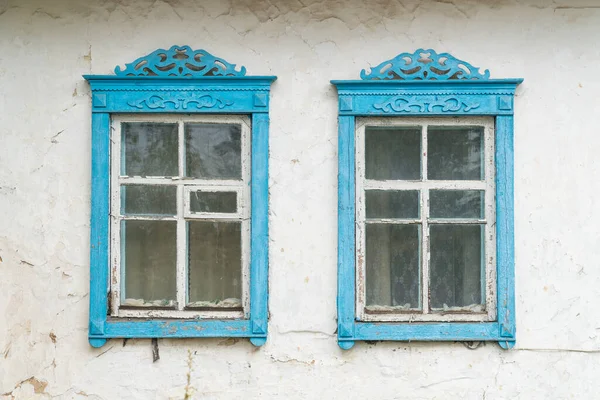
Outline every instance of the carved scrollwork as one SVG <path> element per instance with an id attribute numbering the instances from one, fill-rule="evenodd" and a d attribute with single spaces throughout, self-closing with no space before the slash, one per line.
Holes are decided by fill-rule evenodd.
<path id="1" fill-rule="evenodd" d="M 442 112 L 460 112 L 458 111 L 468 112 L 479 107 L 479 103 L 466 101 L 453 96 L 441 98 L 425 98 L 414 96 L 410 97 L 402 96 L 393 96 L 380 103 L 375 103 L 373 107 L 384 112 L 418 112 L 422 113 L 439 111 Z"/>
<path id="2" fill-rule="evenodd" d="M 188 46 L 180 46 L 174 45 L 169 50 L 159 49 L 126 65 L 123 71 L 119 65 L 115 69 L 116 76 L 140 76 L 181 77 L 224 76 L 244 76 L 246 73 L 246 68 L 242 66 L 238 72 L 235 68 L 237 66 L 228 62 L 220 58 L 216 57 L 204 50 L 193 50 Z"/>
<path id="3" fill-rule="evenodd" d="M 413 53 L 403 53 L 372 68 L 369 74 L 363 69 L 360 74 L 362 80 L 485 80 L 489 79 L 490 73 L 488 69 L 481 73 L 478 68 L 447 53 L 438 53 L 431 49 L 426 50 L 422 49 L 418 49 Z"/>
<path id="4" fill-rule="evenodd" d="M 222 109 L 233 104 L 233 101 L 223 100 L 219 98 L 209 95 L 196 96 L 188 94 L 182 94 L 167 98 L 157 95 L 152 95 L 145 99 L 127 102 L 127 104 L 138 109 L 142 109 L 146 108 L 151 110 L 158 109 L 164 109 L 171 105 L 173 109 L 187 109 L 191 106 L 197 109 L 208 108 L 217 108 Z"/>

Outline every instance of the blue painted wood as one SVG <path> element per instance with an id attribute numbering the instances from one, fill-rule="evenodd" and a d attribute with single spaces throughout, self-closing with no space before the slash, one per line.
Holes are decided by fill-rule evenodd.
<path id="1" fill-rule="evenodd" d="M 90 83 L 92 90 L 92 112 L 126 113 L 186 113 L 235 114 L 268 113 L 267 101 L 271 83 L 277 78 L 273 77 L 257 77 L 217 78 L 213 77 L 195 78 L 174 78 L 94 76 L 86 75 L 85 77 Z"/>
<path id="2" fill-rule="evenodd" d="M 268 139 L 269 125 L 269 114 L 255 114 L 252 118 L 252 152 L 251 169 L 252 173 L 251 190 L 251 238 L 250 293 L 251 299 L 250 318 L 252 322 L 252 334 L 267 336 L 268 303 L 268 178 L 268 157 L 269 143 Z M 255 339 L 252 343 L 256 345 L 261 345 L 265 343 Z"/>
<path id="3" fill-rule="evenodd" d="M 101 338 L 94 338 L 90 337 L 89 340 L 90 345 L 95 348 L 99 348 L 103 346 L 108 340 L 109 339 Z"/>
<path id="4" fill-rule="evenodd" d="M 130 88 L 138 86 L 164 86 L 166 90 L 172 86 L 177 87 L 186 82 L 191 85 L 201 85 L 222 88 L 232 88 L 258 85 L 262 85 L 266 82 L 272 82 L 276 80 L 277 76 L 263 75 L 236 77 L 205 76 L 197 77 L 174 77 L 152 76 L 134 77 L 126 76 L 104 75 L 91 75 L 83 75 L 84 79 L 99 85 L 103 83 L 108 84 L 116 84 L 120 85 L 124 88 Z"/>
<path id="5" fill-rule="evenodd" d="M 513 349 L 516 343 L 515 341 L 502 341 L 502 340 L 498 342 L 499 346 L 505 350 L 508 350 Z"/>
<path id="6" fill-rule="evenodd" d="M 193 50 L 189 45 L 180 46 L 174 45 L 168 50 L 162 49 L 158 49 L 151 53 L 137 59 L 131 63 L 126 64 L 126 68 L 123 71 L 118 65 L 115 69 L 115 74 L 119 76 L 244 76 L 246 73 L 246 68 L 242 66 L 238 72 L 235 68 L 237 65 L 229 63 L 223 59 L 216 57 L 204 50 Z"/>
<path id="7" fill-rule="evenodd" d="M 90 253 L 90 295 L 89 328 L 90 335 L 103 335 L 104 327 L 107 316 L 107 306 L 109 263 L 109 226 L 110 152 L 110 118 L 108 113 L 97 113 L 92 115 L 91 181 L 92 185 L 91 190 Z"/>
<path id="8" fill-rule="evenodd" d="M 108 338 L 119 337 L 130 338 L 185 337 L 248 337 L 255 346 L 263 345 L 267 337 L 268 311 L 268 134 L 269 126 L 268 111 L 270 87 L 276 76 L 244 76 L 245 68 L 235 72 L 235 66 L 202 51 L 193 52 L 188 46 L 175 46 L 168 50 L 158 50 L 127 65 L 125 70 L 115 70 L 122 76 L 84 75 L 92 90 L 92 172 L 90 284 L 90 310 L 89 339 L 92 346 L 100 348 Z M 233 320 L 177 320 L 107 319 L 109 260 L 109 240 L 110 118 L 113 113 L 177 113 L 244 114 L 252 117 L 252 143 L 250 307 L 249 319 Z M 199 57 L 192 66 L 172 59 L 173 55 Z M 160 76 L 137 76 L 155 74 Z"/>
<path id="9" fill-rule="evenodd" d="M 499 324 L 497 322 L 485 323 L 416 323 L 356 323 L 356 335 L 355 339 L 364 340 L 388 340 L 411 341 L 494 341 L 499 340 L 498 328 Z"/>
<path id="10" fill-rule="evenodd" d="M 352 340 L 339 339 L 338 342 L 339 347 L 344 350 L 348 350 L 352 348 L 354 346 L 355 342 L 356 341 Z"/>
<path id="11" fill-rule="evenodd" d="M 512 116 L 504 116 L 496 118 L 496 208 L 497 266 L 498 319 L 500 323 L 500 337 L 514 340 L 516 334 L 515 311 L 515 293 L 514 289 L 515 283 L 514 258 L 514 157 L 513 134 L 514 124 Z"/>
<path id="12" fill-rule="evenodd" d="M 369 116 L 388 115 L 427 115 L 431 116 L 482 115 L 512 115 L 514 111 L 512 105 L 512 101 L 516 86 L 522 80 L 513 79 L 509 80 L 465 81 L 331 81 L 337 87 L 340 98 L 339 109 L 339 115 Z"/>
<path id="13" fill-rule="evenodd" d="M 265 337 L 252 337 L 251 336 L 250 341 L 255 347 L 260 347 L 266 344 L 267 338 Z"/>
<path id="14" fill-rule="evenodd" d="M 429 89 L 440 90 L 475 90 L 485 88 L 492 90 L 513 87 L 523 82 L 523 78 L 510 78 L 508 79 L 470 80 L 424 81 L 420 80 L 410 81 L 403 81 L 385 80 L 375 81 L 353 80 L 331 80 L 331 83 L 337 87 L 339 91 L 349 90 L 353 92 L 363 90 L 367 91 L 398 87 L 425 90 Z"/>
<path id="15" fill-rule="evenodd" d="M 159 319 L 143 320 L 110 318 L 105 325 L 105 330 L 103 335 L 95 336 L 90 336 L 96 338 L 152 338 L 165 337 L 174 338 L 183 337 L 187 338 L 196 337 L 249 337 L 256 336 L 251 333 L 251 322 L 247 320 L 179 320 L 175 319 L 171 320 Z"/>
<path id="16" fill-rule="evenodd" d="M 337 298 L 338 320 L 338 343 L 342 348 L 351 347 L 349 343 L 341 343 L 346 339 L 350 339 L 354 336 L 355 272 L 355 159 L 354 155 L 355 121 L 354 116 L 340 116 L 338 120 L 338 243 L 338 291 Z"/>
<path id="17" fill-rule="evenodd" d="M 417 59 L 423 49 L 411 54 L 405 53 L 374 68 L 370 75 L 362 71 L 363 80 L 331 81 L 338 91 L 339 138 L 338 237 L 338 345 L 345 350 L 351 348 L 356 340 L 445 341 L 461 340 L 470 341 L 496 341 L 504 348 L 511 348 L 515 341 L 514 259 L 513 192 L 513 122 L 515 89 L 523 79 L 489 79 L 489 72 L 480 73 L 478 69 L 447 54 L 438 54 L 429 50 L 430 60 L 425 63 Z M 485 323 L 368 323 L 357 321 L 355 313 L 355 269 L 354 148 L 355 117 L 360 116 L 441 116 L 486 115 L 496 117 L 496 161 L 497 265 L 498 321 Z"/>
<path id="18" fill-rule="evenodd" d="M 479 68 L 473 66 L 469 63 L 456 58 L 448 53 L 438 53 L 431 49 L 418 49 L 413 53 L 403 53 L 374 67 L 369 74 L 363 69 L 360 75 L 363 80 L 446 80 L 455 79 L 460 80 L 477 79 L 488 80 L 490 75 L 489 69 L 480 74 Z"/>

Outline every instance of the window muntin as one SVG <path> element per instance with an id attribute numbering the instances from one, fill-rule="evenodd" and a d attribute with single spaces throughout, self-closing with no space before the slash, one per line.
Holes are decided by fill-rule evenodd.
<path id="1" fill-rule="evenodd" d="M 118 317 L 213 318 L 241 318 L 249 316 L 250 164 L 250 120 L 243 116 L 204 116 L 152 115 L 124 116 L 112 118 L 111 159 L 111 315 Z"/>
<path id="2" fill-rule="evenodd" d="M 492 321 L 496 319 L 495 278 L 495 218 L 494 119 L 484 117 L 434 118 L 400 117 L 396 118 L 357 118 L 356 129 L 356 272 L 357 285 L 356 314 L 359 321 Z M 455 262 L 447 264 L 448 254 L 453 254 Z"/>

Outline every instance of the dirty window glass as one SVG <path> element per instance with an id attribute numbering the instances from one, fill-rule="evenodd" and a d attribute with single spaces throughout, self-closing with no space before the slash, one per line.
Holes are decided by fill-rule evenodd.
<path id="1" fill-rule="evenodd" d="M 490 226 L 494 221 L 493 138 L 493 119 L 482 119 L 482 125 L 456 122 L 449 119 L 428 119 L 405 121 L 398 117 L 396 124 L 388 120 L 371 124 L 367 118 L 363 128 L 357 129 L 357 257 L 358 275 L 364 280 L 360 284 L 358 312 L 365 320 L 421 320 L 426 321 L 485 320 L 494 301 L 486 290 L 489 279 L 493 279 L 494 228 Z"/>
<path id="2" fill-rule="evenodd" d="M 116 316 L 131 317 L 161 316 L 183 318 L 195 318 L 217 312 L 224 318 L 239 318 L 244 315 L 248 292 L 247 251 L 249 247 L 250 161 L 249 147 L 250 125 L 246 117 L 166 117 L 115 118 L 113 143 L 112 212 L 115 219 L 111 230 L 113 235 L 111 289 L 120 296 L 111 296 L 111 313 Z"/>

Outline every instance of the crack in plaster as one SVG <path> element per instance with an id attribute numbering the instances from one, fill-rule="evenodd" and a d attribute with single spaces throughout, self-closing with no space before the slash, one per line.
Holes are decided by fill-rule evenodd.
<path id="1" fill-rule="evenodd" d="M 464 376 L 466 377 L 461 377 L 453 378 L 436 382 L 432 383 L 433 384 L 424 385 L 420 386 L 420 389 L 425 389 L 434 386 L 450 382 L 461 380 L 471 380 L 475 378 Z"/>
<path id="2" fill-rule="evenodd" d="M 462 8 L 458 6 L 454 0 L 434 0 L 435 3 L 448 4 L 452 5 L 457 12 L 462 15 L 466 18 L 469 19 L 470 17 Z"/>
<path id="3" fill-rule="evenodd" d="M 571 6 L 566 5 L 562 6 L 558 6 L 554 7 L 554 10 L 576 10 L 595 9 L 600 9 L 600 5 L 598 6 Z"/>
<path id="4" fill-rule="evenodd" d="M 39 15 L 47 16 L 55 20 L 56 20 L 63 18 L 59 15 L 55 15 L 48 12 L 41 8 L 37 8 L 32 14 L 32 16 Z"/>
<path id="5" fill-rule="evenodd" d="M 593 354 L 600 353 L 600 349 L 584 349 L 562 348 L 516 348 L 510 351 L 520 351 L 533 352 L 556 353 L 584 353 Z"/>
<path id="6" fill-rule="evenodd" d="M 305 361 L 295 358 L 291 357 L 283 358 L 276 358 L 275 356 L 271 355 L 270 357 L 271 361 L 278 363 L 294 363 L 306 365 L 311 365 L 309 366 L 315 365 L 315 361 L 314 359 L 310 361 Z"/>

